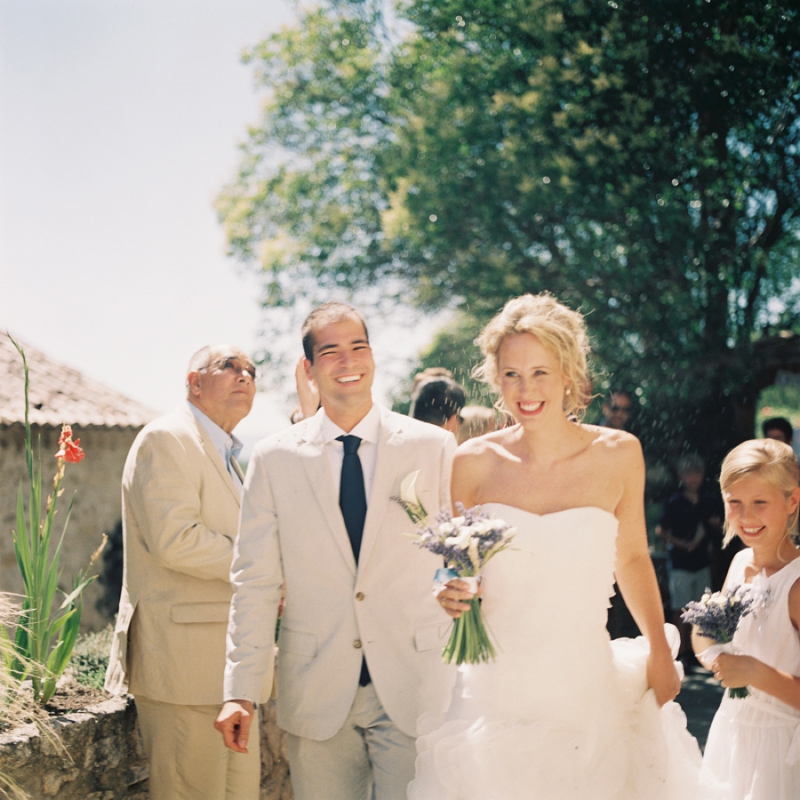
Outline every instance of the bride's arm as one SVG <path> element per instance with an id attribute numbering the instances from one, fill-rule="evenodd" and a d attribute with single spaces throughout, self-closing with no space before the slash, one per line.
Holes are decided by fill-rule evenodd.
<path id="1" fill-rule="evenodd" d="M 619 524 L 617 546 L 616 579 L 624 599 L 639 628 L 648 640 L 650 647 L 647 672 L 649 686 L 653 687 L 659 706 L 675 698 L 680 690 L 680 679 L 675 668 L 664 630 L 664 616 L 661 598 L 648 547 L 643 503 L 645 471 L 644 461 L 638 440 L 631 436 L 620 442 L 616 457 L 621 459 L 623 487 L 621 497 L 615 511 Z"/>

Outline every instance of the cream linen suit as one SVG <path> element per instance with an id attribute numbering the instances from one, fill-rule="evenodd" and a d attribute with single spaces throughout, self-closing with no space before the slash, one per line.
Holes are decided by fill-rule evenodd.
<path id="1" fill-rule="evenodd" d="M 207 434 L 195 418 L 188 404 L 150 423 L 139 433 L 127 457 L 122 484 L 124 555 L 123 587 L 106 680 L 106 690 L 118 694 L 128 689 L 135 697 L 174 705 L 218 707 L 222 700 L 222 685 L 225 656 L 225 634 L 231 598 L 230 568 L 240 503 L 239 490 Z M 253 697 L 266 701 L 271 685 L 271 663 L 267 663 Z M 180 767 L 194 770 L 188 763 Z"/>
<path id="2" fill-rule="evenodd" d="M 408 736 L 415 737 L 418 718 L 426 712 L 441 713 L 447 704 L 456 672 L 442 663 L 441 652 L 451 624 L 431 595 L 432 578 L 442 560 L 417 547 L 406 535 L 415 529 L 402 507 L 390 498 L 397 495 L 402 479 L 419 469 L 416 487 L 419 499 L 431 515 L 450 505 L 449 485 L 455 441 L 451 433 L 381 408 L 374 477 L 369 497 L 358 566 L 355 561 L 325 455 L 320 422 L 322 412 L 258 444 L 250 462 L 233 565 L 234 600 L 232 605 L 225 683 L 225 699 L 255 699 L 272 662 L 272 639 L 282 582 L 286 581 L 286 600 L 280 629 L 277 674 L 277 721 L 289 734 L 324 741 L 338 732 L 352 708 L 358 687 L 361 662 L 365 656 L 378 701 L 396 727 Z"/>

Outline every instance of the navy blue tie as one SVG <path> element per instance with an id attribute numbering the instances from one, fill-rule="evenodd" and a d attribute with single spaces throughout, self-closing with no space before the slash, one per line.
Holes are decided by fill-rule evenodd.
<path id="1" fill-rule="evenodd" d="M 344 451 L 341 474 L 339 502 L 356 563 L 358 562 L 367 505 L 362 466 L 357 452 L 362 440 L 358 437 L 351 435 L 336 437 L 343 443 Z M 371 680 L 365 657 L 362 659 L 359 681 L 360 686 L 366 686 Z"/>
<path id="2" fill-rule="evenodd" d="M 343 443 L 344 451 L 341 474 L 339 503 L 355 559 L 357 564 L 359 556 L 367 505 L 362 466 L 357 452 L 361 442 L 360 437 L 349 435 L 337 437 Z"/>

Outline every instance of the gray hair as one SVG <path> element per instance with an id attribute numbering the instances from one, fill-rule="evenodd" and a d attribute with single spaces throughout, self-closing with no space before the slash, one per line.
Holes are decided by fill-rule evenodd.
<path id="1" fill-rule="evenodd" d="M 188 363 L 185 384 L 188 393 L 189 390 L 189 375 L 194 372 L 199 372 L 208 367 L 214 348 L 210 345 L 205 345 L 195 352 L 191 357 Z"/>

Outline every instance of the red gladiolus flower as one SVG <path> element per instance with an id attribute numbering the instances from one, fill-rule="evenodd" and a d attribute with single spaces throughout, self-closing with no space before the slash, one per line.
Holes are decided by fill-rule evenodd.
<path id="1" fill-rule="evenodd" d="M 83 449 L 79 446 L 80 438 L 72 442 L 72 430 L 70 425 L 63 424 L 62 427 L 62 433 L 58 440 L 59 450 L 54 456 L 58 459 L 63 459 L 67 462 L 74 463 L 80 462 L 85 456 Z"/>
<path id="2" fill-rule="evenodd" d="M 65 443 L 66 451 L 64 456 L 65 462 L 78 463 L 86 456 L 83 450 L 79 445 L 80 439 L 78 439 L 73 442 L 69 441 Z"/>
<path id="3" fill-rule="evenodd" d="M 71 426 L 66 424 L 62 424 L 62 432 L 59 438 L 58 444 L 61 449 L 65 443 L 72 438 L 72 431 Z"/>

